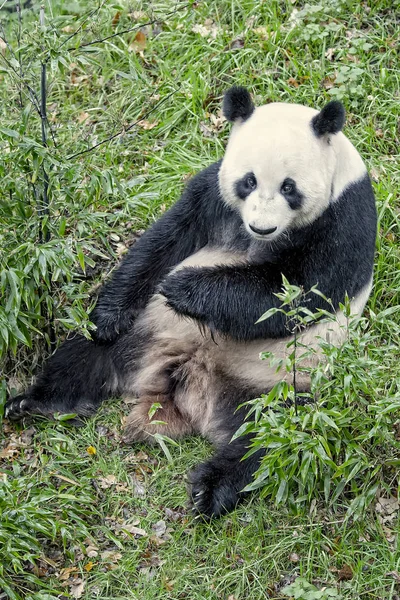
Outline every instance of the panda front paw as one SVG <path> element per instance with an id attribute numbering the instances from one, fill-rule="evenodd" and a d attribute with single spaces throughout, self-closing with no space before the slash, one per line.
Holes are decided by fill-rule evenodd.
<path id="1" fill-rule="evenodd" d="M 96 326 L 96 330 L 91 334 L 94 340 L 99 343 L 112 343 L 122 334 L 127 332 L 131 327 L 133 323 L 135 315 L 131 312 L 122 312 L 118 310 L 110 311 L 95 307 L 95 308 L 90 317 L 92 321 Z"/>
<path id="2" fill-rule="evenodd" d="M 188 475 L 189 487 L 189 503 L 192 510 L 199 518 L 201 516 L 206 519 L 216 518 L 233 510 L 241 498 L 233 480 L 211 460 L 201 464 L 193 471 Z"/>
<path id="3" fill-rule="evenodd" d="M 181 315 L 194 318 L 201 320 L 203 315 L 201 309 L 201 299 L 198 288 L 199 278 L 198 269 L 186 268 L 167 277 L 164 282 L 160 285 L 159 293 L 165 297 L 167 301 L 167 305 Z"/>

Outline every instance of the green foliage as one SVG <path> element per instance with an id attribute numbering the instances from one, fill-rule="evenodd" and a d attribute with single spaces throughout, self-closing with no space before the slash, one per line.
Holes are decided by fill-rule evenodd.
<path id="1" fill-rule="evenodd" d="M 38 574 L 33 571 L 27 575 L 26 564 L 34 565 L 38 559 L 43 557 L 43 545 L 48 544 L 57 544 L 66 549 L 69 545 L 85 538 L 89 533 L 85 522 L 86 512 L 85 506 L 89 506 L 89 497 L 83 493 L 77 495 L 61 489 L 57 489 L 48 482 L 47 489 L 43 490 L 35 484 L 34 480 L 27 482 L 25 478 L 20 478 L 17 470 L 10 476 L 3 472 L 0 483 L 0 589 L 5 592 L 11 600 L 19 600 L 22 596 L 17 592 L 18 585 L 11 585 L 8 579 L 9 573 L 13 573 L 14 582 L 21 580 L 21 586 L 29 589 L 39 585 L 44 592 L 62 593 L 62 587 L 58 591 L 52 586 L 42 586 Z"/>
<path id="2" fill-rule="evenodd" d="M 340 600 L 343 596 L 339 593 L 337 589 L 330 587 L 325 587 L 319 590 L 302 577 L 298 577 L 292 584 L 282 589 L 282 593 L 294 599 L 292 600 L 326 600 L 333 599 Z"/>
<path id="3" fill-rule="evenodd" d="M 379 347 L 379 335 L 370 330 L 375 324 L 386 320 L 400 307 L 393 307 L 373 316 L 372 321 L 351 318 L 349 301 L 341 309 L 345 317 L 344 324 L 340 324 L 339 317 L 320 311 L 313 314 L 301 305 L 306 304 L 307 295 L 298 287 L 290 285 L 284 278 L 283 293 L 277 294 L 284 308 L 269 310 L 260 320 L 268 318 L 278 310 L 285 313 L 295 335 L 287 345 L 287 358 L 278 360 L 270 353 L 264 353 L 263 358 L 269 360 L 283 376 L 267 395 L 249 402 L 252 419 L 243 425 L 235 435 L 252 434 L 253 440 L 247 456 L 262 448 L 267 450 L 253 481 L 246 489 L 260 489 L 263 497 L 270 497 L 278 504 L 290 505 L 294 510 L 319 498 L 334 509 L 347 505 L 347 516 L 360 517 L 370 505 L 379 490 L 396 495 L 396 485 L 400 472 L 400 444 L 395 427 L 400 409 L 399 380 L 391 381 L 392 372 L 388 353 L 396 351 L 396 346 Z M 303 327 L 324 317 L 329 328 L 336 321 L 345 334 L 345 340 L 338 348 L 321 338 L 320 343 L 322 357 L 317 357 L 318 349 L 310 349 L 302 346 L 298 339 Z M 311 378 L 311 397 L 299 406 L 295 387 L 284 379 L 285 373 L 291 373 L 307 372 Z M 393 335 L 400 336 L 400 326 L 394 323 Z M 314 287 L 309 293 L 319 293 Z"/>

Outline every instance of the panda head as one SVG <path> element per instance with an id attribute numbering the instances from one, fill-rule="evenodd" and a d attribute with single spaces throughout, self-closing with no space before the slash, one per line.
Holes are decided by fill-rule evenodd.
<path id="1" fill-rule="evenodd" d="M 224 201 L 239 211 L 246 229 L 255 238 L 267 241 L 273 241 L 286 232 L 309 224 L 321 215 L 332 200 L 358 172 L 365 169 L 356 151 L 341 132 L 346 116 L 341 102 L 331 101 L 320 111 L 294 104 L 274 103 L 255 108 L 249 93 L 245 88 L 233 87 L 225 94 L 223 108 L 224 116 L 234 124 L 219 173 L 219 186 Z"/>

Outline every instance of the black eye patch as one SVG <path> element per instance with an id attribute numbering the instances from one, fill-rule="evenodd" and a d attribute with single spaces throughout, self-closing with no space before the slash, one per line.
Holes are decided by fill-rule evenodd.
<path id="1" fill-rule="evenodd" d="M 239 198 L 243 200 L 253 192 L 257 187 L 257 181 L 255 176 L 253 172 L 248 172 L 239 180 L 235 184 L 235 190 L 236 194 Z"/>
<path id="2" fill-rule="evenodd" d="M 303 201 L 303 195 L 299 191 L 294 180 L 290 178 L 286 178 L 283 182 L 281 186 L 280 193 L 284 196 L 288 203 L 291 209 L 295 210 L 301 208 Z"/>

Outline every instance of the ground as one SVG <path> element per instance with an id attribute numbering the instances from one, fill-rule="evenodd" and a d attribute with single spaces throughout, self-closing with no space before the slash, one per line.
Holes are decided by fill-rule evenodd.
<path id="1" fill-rule="evenodd" d="M 297 1 L 213 0 L 183 3 L 168 0 L 157 2 L 117 2 L 50 3 L 44 7 L 53 59 L 48 63 L 48 119 L 58 146 L 51 149 L 51 208 L 55 217 L 50 234 L 79 241 L 83 250 L 77 253 L 81 266 L 91 256 L 92 277 L 58 287 L 57 244 L 53 268 L 54 282 L 48 286 L 59 307 L 55 325 L 60 336 L 68 326 L 86 327 L 80 308 L 100 277 L 111 269 L 136 233 L 148 225 L 178 197 L 187 178 L 222 155 L 229 128 L 220 113 L 222 92 L 234 83 L 249 87 L 257 102 L 288 101 L 319 107 L 333 97 L 343 101 L 347 111 L 346 133 L 361 153 L 372 175 L 380 216 L 374 288 L 366 313 L 367 317 L 400 304 L 399 204 L 400 83 L 399 58 L 400 27 L 395 5 L 391 0 L 301 2 Z M 95 418 L 77 430 L 63 420 L 14 426 L 4 421 L 0 441 L 0 598 L 39 600 L 68 597 L 91 599 L 252 600 L 289 597 L 282 591 L 300 575 L 314 587 L 298 582 L 300 599 L 329 598 L 396 600 L 400 593 L 400 555 L 398 543 L 398 502 L 384 507 L 375 501 L 364 519 L 354 522 L 316 502 L 297 515 L 256 495 L 230 515 L 211 524 L 192 519 L 186 508 L 186 472 L 212 450 L 202 439 L 192 439 L 176 445 L 126 448 L 120 444 L 121 425 L 130 407 L 118 400 L 108 402 Z M 14 117 L 19 120 L 18 85 L 10 87 L 10 79 L 19 75 L 3 37 L 17 49 L 18 25 L 13 1 L 8 3 L 11 12 L 3 13 L 0 46 L 0 113 L 3 130 Z M 10 347 L 4 354 L 3 364 L 9 388 L 18 388 L 41 361 L 39 333 L 24 331 L 32 335 L 31 350 Z M 377 323 L 382 345 L 399 342 L 400 311 L 393 311 L 386 322 Z M 30 218 L 9 226 L 2 206 L 2 235 L 29 236 L 33 228 Z M 37 36 L 38 6 L 23 10 L 24 35 Z M 26 69 L 30 87 L 39 90 L 36 55 Z M 3 198 L 8 198 L 7 149 L 2 154 Z M 69 158 L 120 132 L 118 136 L 81 156 Z M 22 105 L 30 106 L 28 86 L 22 88 Z M 82 48 L 78 45 L 114 36 Z"/>

